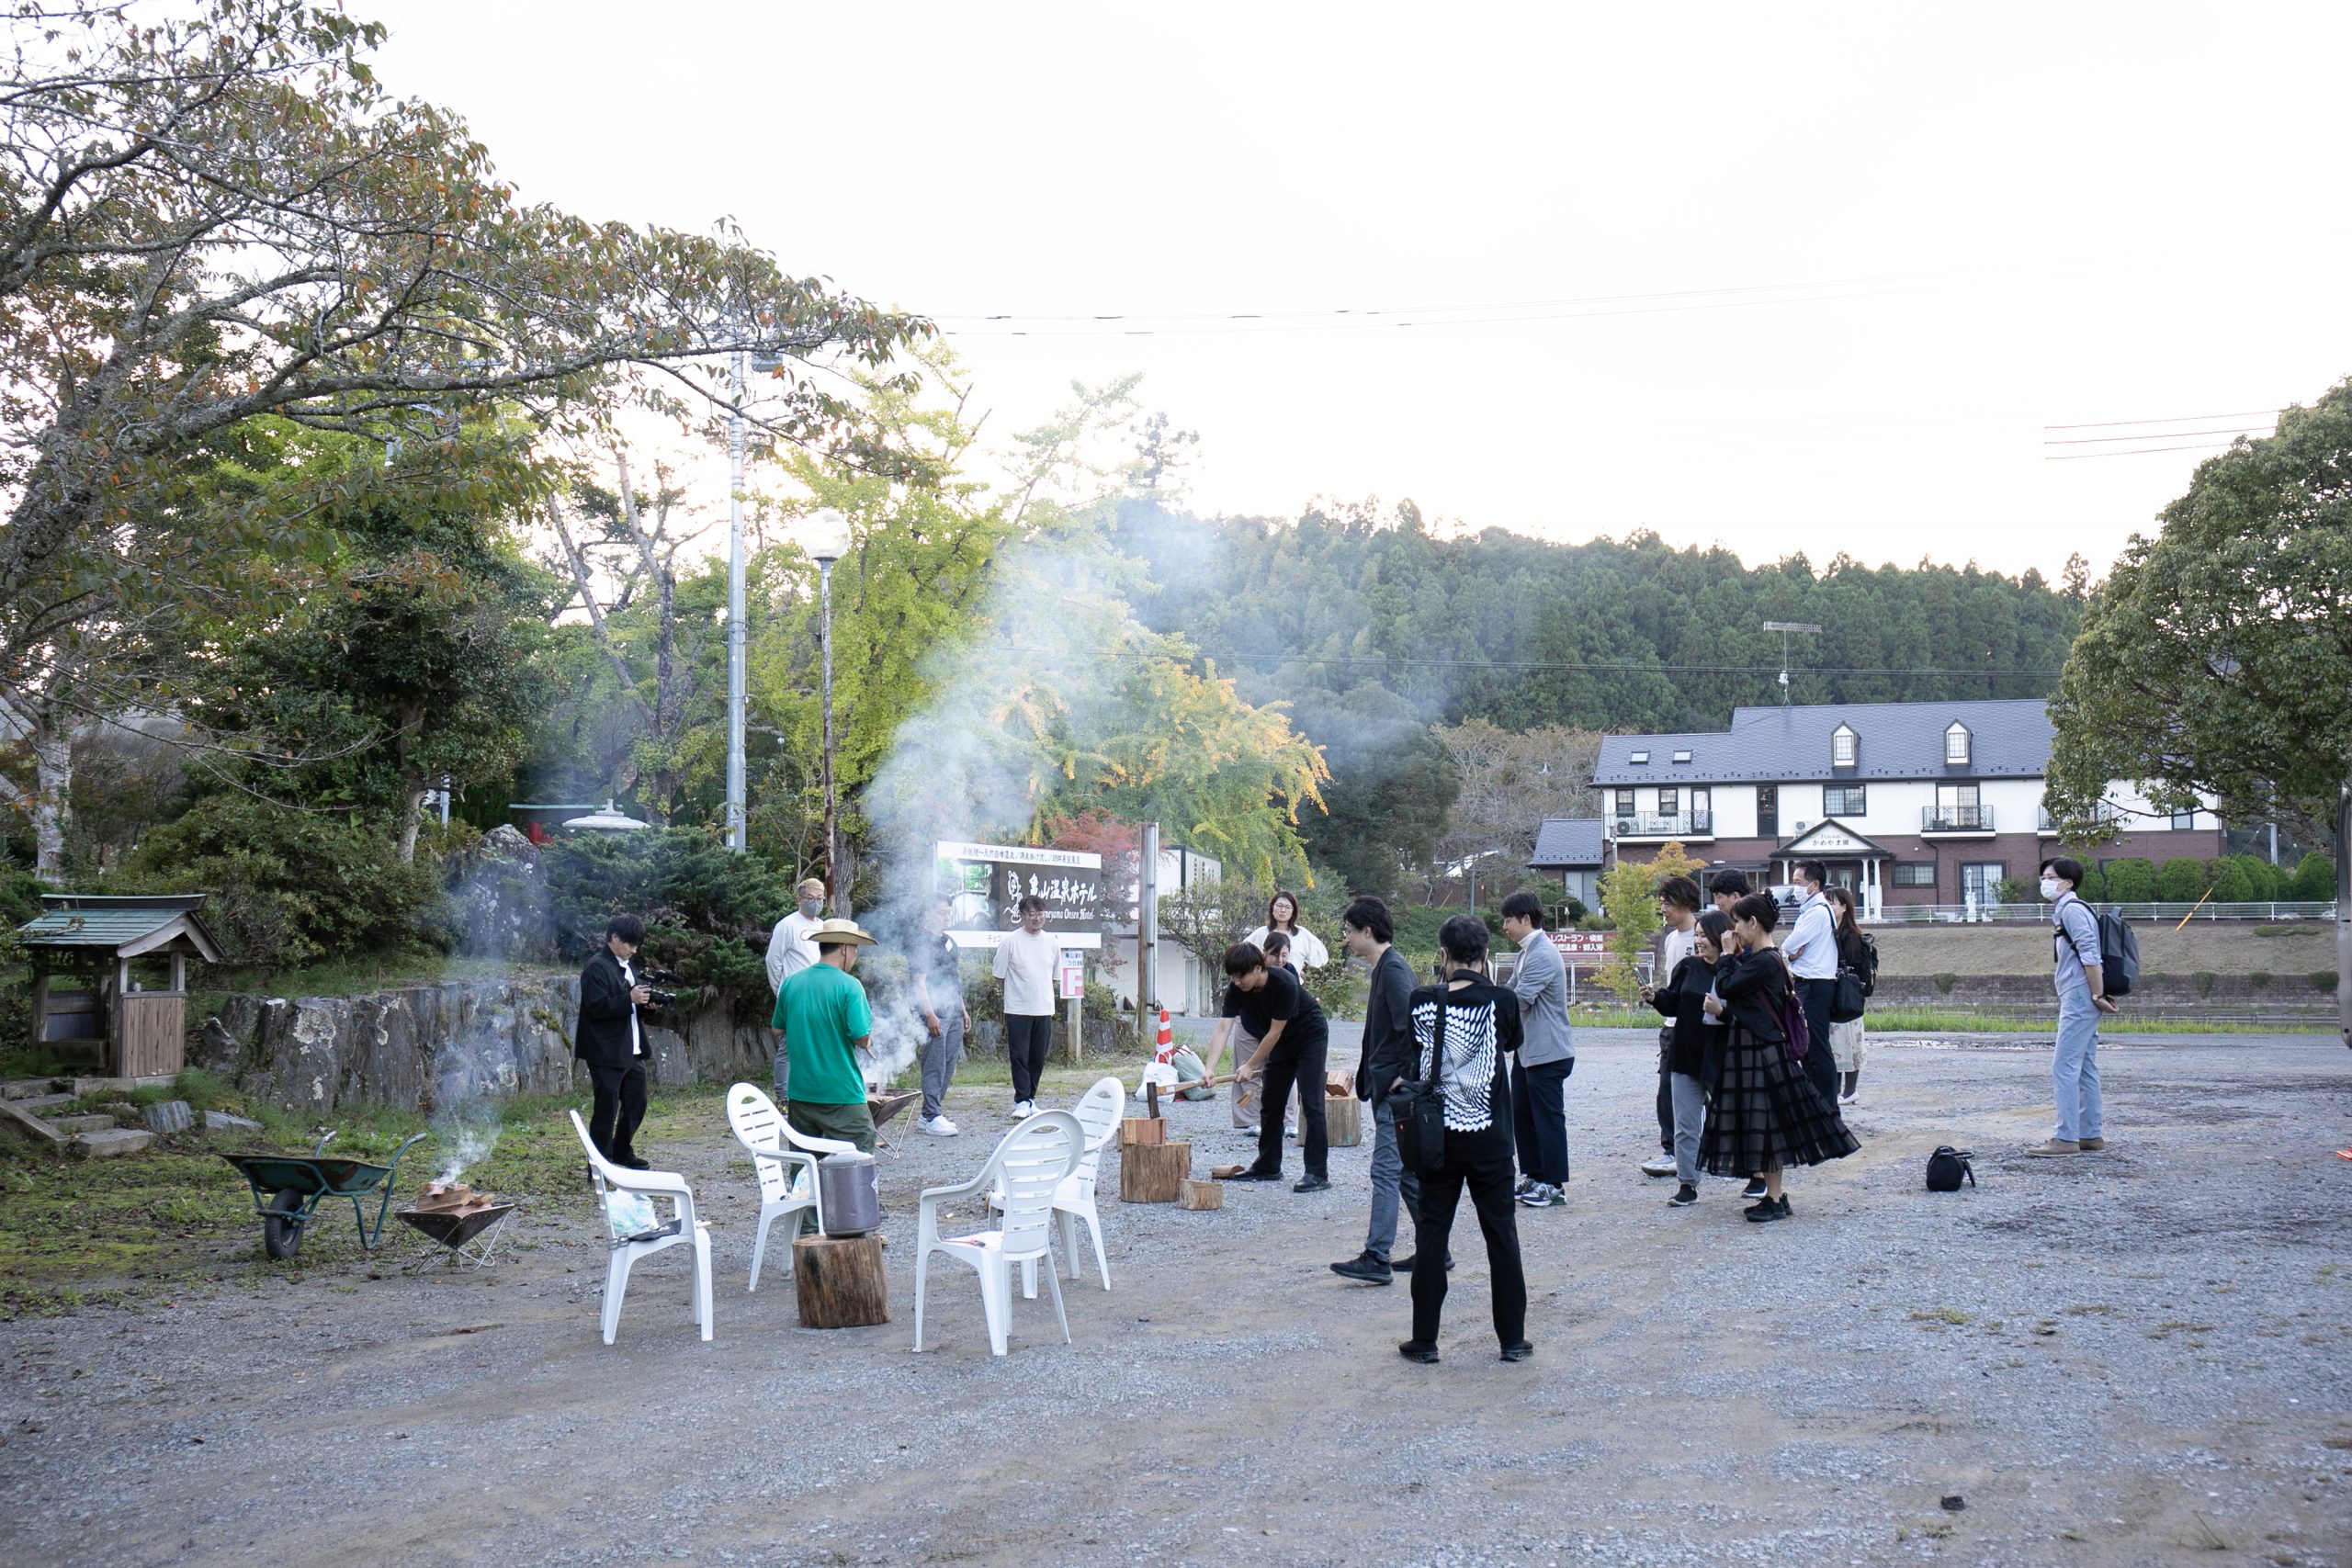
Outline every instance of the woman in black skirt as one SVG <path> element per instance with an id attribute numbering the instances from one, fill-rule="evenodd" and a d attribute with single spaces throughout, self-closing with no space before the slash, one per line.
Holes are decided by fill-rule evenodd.
<path id="1" fill-rule="evenodd" d="M 1781 1017 L 1792 987 L 1785 961 L 1771 940 L 1780 908 L 1770 895 L 1752 894 L 1738 900 L 1729 910 L 1737 953 L 1717 976 L 1716 994 L 1705 1002 L 1707 1015 L 1728 1021 L 1724 1059 L 1706 1116 L 1701 1161 L 1712 1174 L 1762 1178 L 1764 1198 L 1745 1212 L 1749 1222 L 1769 1222 L 1787 1218 L 1792 1211 L 1782 1190 L 1782 1172 L 1788 1164 L 1815 1165 L 1859 1151 L 1859 1143 L 1787 1053 Z M 1826 1041 L 1811 1043 L 1810 1049 L 1828 1049 Z"/>
<path id="2" fill-rule="evenodd" d="M 1419 1170 L 1416 1251 L 1411 1280 L 1412 1337 L 1397 1347 L 1405 1359 L 1426 1363 L 1439 1360 L 1437 1337 L 1447 1283 L 1450 1232 L 1460 1198 L 1467 1188 L 1487 1246 L 1493 1320 L 1504 1361 L 1523 1361 L 1533 1353 L 1525 1333 L 1526 1292 L 1515 1220 L 1513 1120 L 1509 1088 L 1508 1061 L 1522 1042 L 1518 998 L 1486 976 L 1487 929 L 1475 915 L 1449 918 L 1439 932 L 1446 979 L 1411 993 L 1408 1011 L 1416 1047 L 1414 1075 L 1421 1082 L 1442 1082 L 1444 1129 L 1442 1168 Z"/>

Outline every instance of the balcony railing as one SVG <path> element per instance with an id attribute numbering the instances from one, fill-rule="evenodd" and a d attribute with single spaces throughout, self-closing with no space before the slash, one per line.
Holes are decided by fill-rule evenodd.
<path id="1" fill-rule="evenodd" d="M 1636 839 L 1712 838 L 1712 811 L 1695 810 L 1673 815 L 1651 813 L 1622 814 L 1611 818 L 1615 839 Z"/>
<path id="2" fill-rule="evenodd" d="M 1995 830 L 1995 814 L 1992 807 L 1940 805 L 1923 807 L 1922 834 L 1984 833 Z"/>
<path id="3" fill-rule="evenodd" d="M 2093 818 L 2095 828 L 2103 837 L 2110 835 L 2118 829 L 2122 818 L 2120 808 L 2103 802 L 2096 808 Z M 2060 830 L 2052 815 L 2045 807 L 2038 812 L 2038 834 L 2046 837 L 2056 837 Z"/>

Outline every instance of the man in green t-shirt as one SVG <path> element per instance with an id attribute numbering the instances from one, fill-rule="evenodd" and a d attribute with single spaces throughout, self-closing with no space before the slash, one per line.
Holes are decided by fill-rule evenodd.
<path id="1" fill-rule="evenodd" d="M 850 919 L 831 919 L 820 923 L 808 935 L 819 950 L 820 962 L 798 970 L 783 982 L 771 1021 L 789 1049 L 792 1070 L 791 1098 L 786 1108 L 789 1123 L 805 1135 L 843 1140 L 871 1153 L 876 1135 L 857 1054 L 871 1035 L 872 1016 L 865 987 L 854 976 L 858 949 L 876 941 Z"/>

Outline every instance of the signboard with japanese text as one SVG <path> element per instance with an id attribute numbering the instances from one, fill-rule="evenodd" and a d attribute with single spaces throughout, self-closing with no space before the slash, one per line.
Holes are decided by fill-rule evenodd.
<path id="1" fill-rule="evenodd" d="M 1080 999 L 1084 994 L 1084 952 L 1080 948 L 1065 947 L 1060 953 L 1057 968 L 1057 994 L 1060 999 L 1067 1001 Z"/>
<path id="2" fill-rule="evenodd" d="M 993 949 L 1019 922 L 1018 905 L 1023 897 L 1035 896 L 1045 901 L 1045 930 L 1054 934 L 1064 948 L 1100 949 L 1109 911 L 1105 897 L 1102 861 L 1099 853 L 942 840 L 936 850 L 936 884 L 951 903 L 949 934 L 961 949 Z"/>
<path id="3" fill-rule="evenodd" d="M 1581 962 L 1606 961 L 1607 953 L 1605 931 L 1565 931 L 1547 932 L 1565 963 L 1575 964 Z"/>

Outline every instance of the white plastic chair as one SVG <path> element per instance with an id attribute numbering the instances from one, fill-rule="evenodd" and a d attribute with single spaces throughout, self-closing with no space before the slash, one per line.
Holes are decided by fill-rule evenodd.
<path id="1" fill-rule="evenodd" d="M 921 1352 L 929 1259 L 934 1251 L 974 1267 L 978 1273 L 992 1355 L 1006 1355 L 1013 1264 L 1044 1258 L 1058 1323 L 1067 1344 L 1070 1337 L 1052 1252 L 1053 1198 L 1057 1187 L 1076 1168 L 1084 1155 L 1085 1132 L 1075 1116 L 1065 1111 L 1046 1111 L 1029 1117 L 1009 1132 L 975 1179 L 956 1186 L 925 1190 L 920 1196 L 914 1349 Z M 1001 1187 L 1004 1196 L 997 1228 L 955 1238 L 940 1236 L 937 1210 L 947 1201 L 968 1198 L 982 1201 Z"/>
<path id="2" fill-rule="evenodd" d="M 850 1142 L 808 1136 L 792 1128 L 771 1098 L 754 1085 L 739 1082 L 730 1088 L 726 1104 L 729 1122 L 737 1138 L 752 1155 L 763 1200 L 747 1290 L 755 1292 L 771 1225 L 777 1219 L 810 1211 L 822 1229 L 821 1192 L 815 1168 L 820 1156 L 855 1149 Z"/>
<path id="3" fill-rule="evenodd" d="M 691 1295 L 702 1341 L 713 1338 L 713 1317 L 710 1241 L 707 1224 L 695 1220 L 692 1192 L 684 1177 L 673 1173 L 633 1170 L 616 1166 L 597 1151 L 577 1110 L 568 1111 L 585 1153 L 600 1206 L 610 1232 L 613 1202 L 616 1194 L 632 1193 L 673 1201 L 676 1228 L 668 1234 L 636 1240 L 612 1236 L 602 1315 L 603 1340 L 607 1345 L 614 1343 L 629 1271 L 639 1258 L 690 1240 L 695 1255 Z"/>
<path id="4" fill-rule="evenodd" d="M 1102 1154 L 1118 1134 L 1125 1108 L 1124 1087 L 1119 1077 L 1108 1075 L 1093 1084 L 1071 1109 L 1084 1131 L 1085 1147 L 1076 1169 L 1057 1186 L 1052 1205 L 1060 1225 L 1062 1258 L 1073 1281 L 1082 1275 L 1077 1229 L 1080 1220 L 1085 1221 L 1105 1291 L 1112 1289 L 1095 1197 L 1097 1173 Z M 1034 1300 L 1036 1295 L 1036 1266 L 1034 1259 L 1023 1265 L 1023 1297 Z M 1001 1208 L 1001 1187 L 990 1195 L 990 1208 Z"/>

